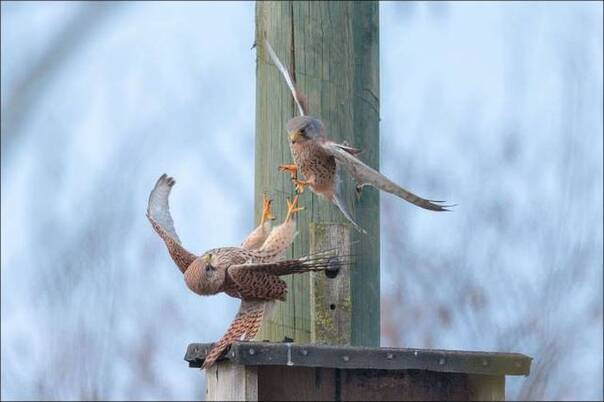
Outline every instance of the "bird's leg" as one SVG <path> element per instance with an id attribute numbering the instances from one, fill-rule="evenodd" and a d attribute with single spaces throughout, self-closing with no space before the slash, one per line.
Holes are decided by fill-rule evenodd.
<path id="1" fill-rule="evenodd" d="M 260 225 L 262 225 L 268 220 L 273 220 L 276 218 L 272 215 L 271 210 L 271 206 L 272 200 L 267 198 L 265 194 L 263 194 L 263 205 L 262 216 L 260 221 Z"/>
<path id="2" fill-rule="evenodd" d="M 294 164 L 283 164 L 278 166 L 279 171 L 286 172 L 290 173 L 292 179 L 296 179 L 297 177 L 297 173 L 298 167 Z"/>
<path id="3" fill-rule="evenodd" d="M 298 169 L 295 164 L 283 164 L 279 166 L 279 171 L 286 172 L 290 173 L 292 182 L 294 183 L 296 189 L 296 193 L 301 194 L 304 190 L 304 186 L 310 184 L 310 180 L 302 180 L 298 179 L 297 175 Z"/>
<path id="4" fill-rule="evenodd" d="M 288 211 L 284 222 L 288 222 L 295 214 L 296 213 L 304 209 L 303 207 L 297 207 L 298 197 L 298 195 L 296 195 L 293 200 L 293 201 L 290 202 L 289 198 L 287 198 Z"/>
<path id="5" fill-rule="evenodd" d="M 296 189 L 296 193 L 301 194 L 304 190 L 304 186 L 309 184 L 309 180 L 299 180 L 297 176 L 298 169 L 295 164 L 283 164 L 279 166 L 279 171 L 286 172 L 290 173 L 292 182 L 294 183 Z"/>

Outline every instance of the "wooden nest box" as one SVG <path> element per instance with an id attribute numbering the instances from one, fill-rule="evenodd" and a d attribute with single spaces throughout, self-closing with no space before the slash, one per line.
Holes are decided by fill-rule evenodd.
<path id="1" fill-rule="evenodd" d="M 347 401 L 352 400 L 368 401 L 379 400 L 478 400 L 489 401 L 505 399 L 505 375 L 529 375 L 531 359 L 523 354 L 391 348 L 377 348 L 307 344 L 255 342 L 239 342 L 234 344 L 224 358 L 206 372 L 206 401 L 229 400 L 260 401 L 313 400 Z M 201 367 L 205 356 L 212 344 L 190 344 L 185 357 L 191 367 Z"/>

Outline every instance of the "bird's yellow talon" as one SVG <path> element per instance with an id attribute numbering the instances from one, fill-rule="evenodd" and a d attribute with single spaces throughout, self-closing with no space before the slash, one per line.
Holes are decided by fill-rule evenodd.
<path id="1" fill-rule="evenodd" d="M 270 220 L 274 220 L 275 218 L 272 214 L 271 210 L 271 206 L 272 200 L 268 198 L 267 198 L 265 194 L 263 194 L 263 206 L 262 215 L 260 223 L 260 225 L 264 224 L 266 221 Z"/>
<path id="2" fill-rule="evenodd" d="M 297 166 L 294 164 L 283 164 L 278 167 L 279 171 L 284 172 L 289 172 L 292 178 L 293 179 L 297 177 Z"/>
<path id="3" fill-rule="evenodd" d="M 298 167 L 294 164 L 283 164 L 279 166 L 279 171 L 286 172 L 290 173 L 291 179 L 295 185 L 296 193 L 301 194 L 304 190 L 304 186 L 308 184 L 308 182 L 303 180 L 298 180 L 297 175 Z"/>
<path id="4" fill-rule="evenodd" d="M 303 207 L 297 207 L 298 199 L 298 195 L 296 195 L 293 200 L 293 201 L 290 202 L 289 198 L 286 199 L 288 208 L 287 215 L 285 220 L 286 222 L 290 220 L 295 214 L 296 213 L 304 209 Z"/>
<path id="5" fill-rule="evenodd" d="M 293 178 L 292 180 L 295 186 L 296 192 L 296 193 L 301 194 L 303 193 L 304 189 L 304 188 L 308 183 L 307 181 L 296 179 L 298 178 Z"/>

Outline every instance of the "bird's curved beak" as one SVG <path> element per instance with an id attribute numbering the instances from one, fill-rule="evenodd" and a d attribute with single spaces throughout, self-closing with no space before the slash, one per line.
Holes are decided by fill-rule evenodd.
<path id="1" fill-rule="evenodd" d="M 298 131 L 288 132 L 288 136 L 291 142 L 294 143 L 303 138 L 300 132 Z"/>

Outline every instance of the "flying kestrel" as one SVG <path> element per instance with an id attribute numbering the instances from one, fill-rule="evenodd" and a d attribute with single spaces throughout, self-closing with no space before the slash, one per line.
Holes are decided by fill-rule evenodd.
<path id="1" fill-rule="evenodd" d="M 158 180 L 150 195 L 146 215 L 155 230 L 165 243 L 170 255 L 184 276 L 185 282 L 189 289 L 200 295 L 213 295 L 223 292 L 232 297 L 242 299 L 239 311 L 222 338 L 216 342 L 206 357 L 202 368 L 209 368 L 235 340 L 251 340 L 257 333 L 262 323 L 268 316 L 275 301 L 285 299 L 287 292 L 287 285 L 279 276 L 315 271 L 340 269 L 344 260 L 324 253 L 288 260 L 279 260 L 294 239 L 296 232 L 293 216 L 302 209 L 297 207 L 297 195 L 291 203 L 288 199 L 288 213 L 283 223 L 270 230 L 270 201 L 265 200 L 262 218 L 260 224 L 244 241 L 240 247 L 227 247 L 212 249 L 198 256 L 188 251 L 183 247 L 174 227 L 174 223 L 169 210 L 169 195 L 175 180 L 163 174 Z"/>
<path id="2" fill-rule="evenodd" d="M 363 186 L 370 185 L 378 189 L 395 195 L 422 208 L 434 211 L 446 211 L 453 205 L 443 205 L 443 201 L 426 200 L 404 189 L 374 169 L 364 163 L 356 156 L 361 150 L 342 144 L 335 143 L 326 137 L 324 125 L 318 118 L 307 116 L 307 111 L 305 99 L 297 89 L 287 70 L 280 61 L 268 41 L 265 41 L 269 55 L 283 76 L 293 96 L 300 115 L 288 121 L 287 126 L 290 148 L 294 163 L 278 166 L 281 171 L 289 172 L 296 187 L 297 192 L 301 193 L 306 185 L 315 193 L 323 196 L 338 207 L 347 219 L 359 230 L 363 231 L 354 221 L 347 207 L 341 184 L 342 180 L 342 168 L 348 172 L 355 180 L 357 184 L 356 189 L 360 192 Z M 298 173 L 302 174 L 304 179 L 298 178 Z"/>

